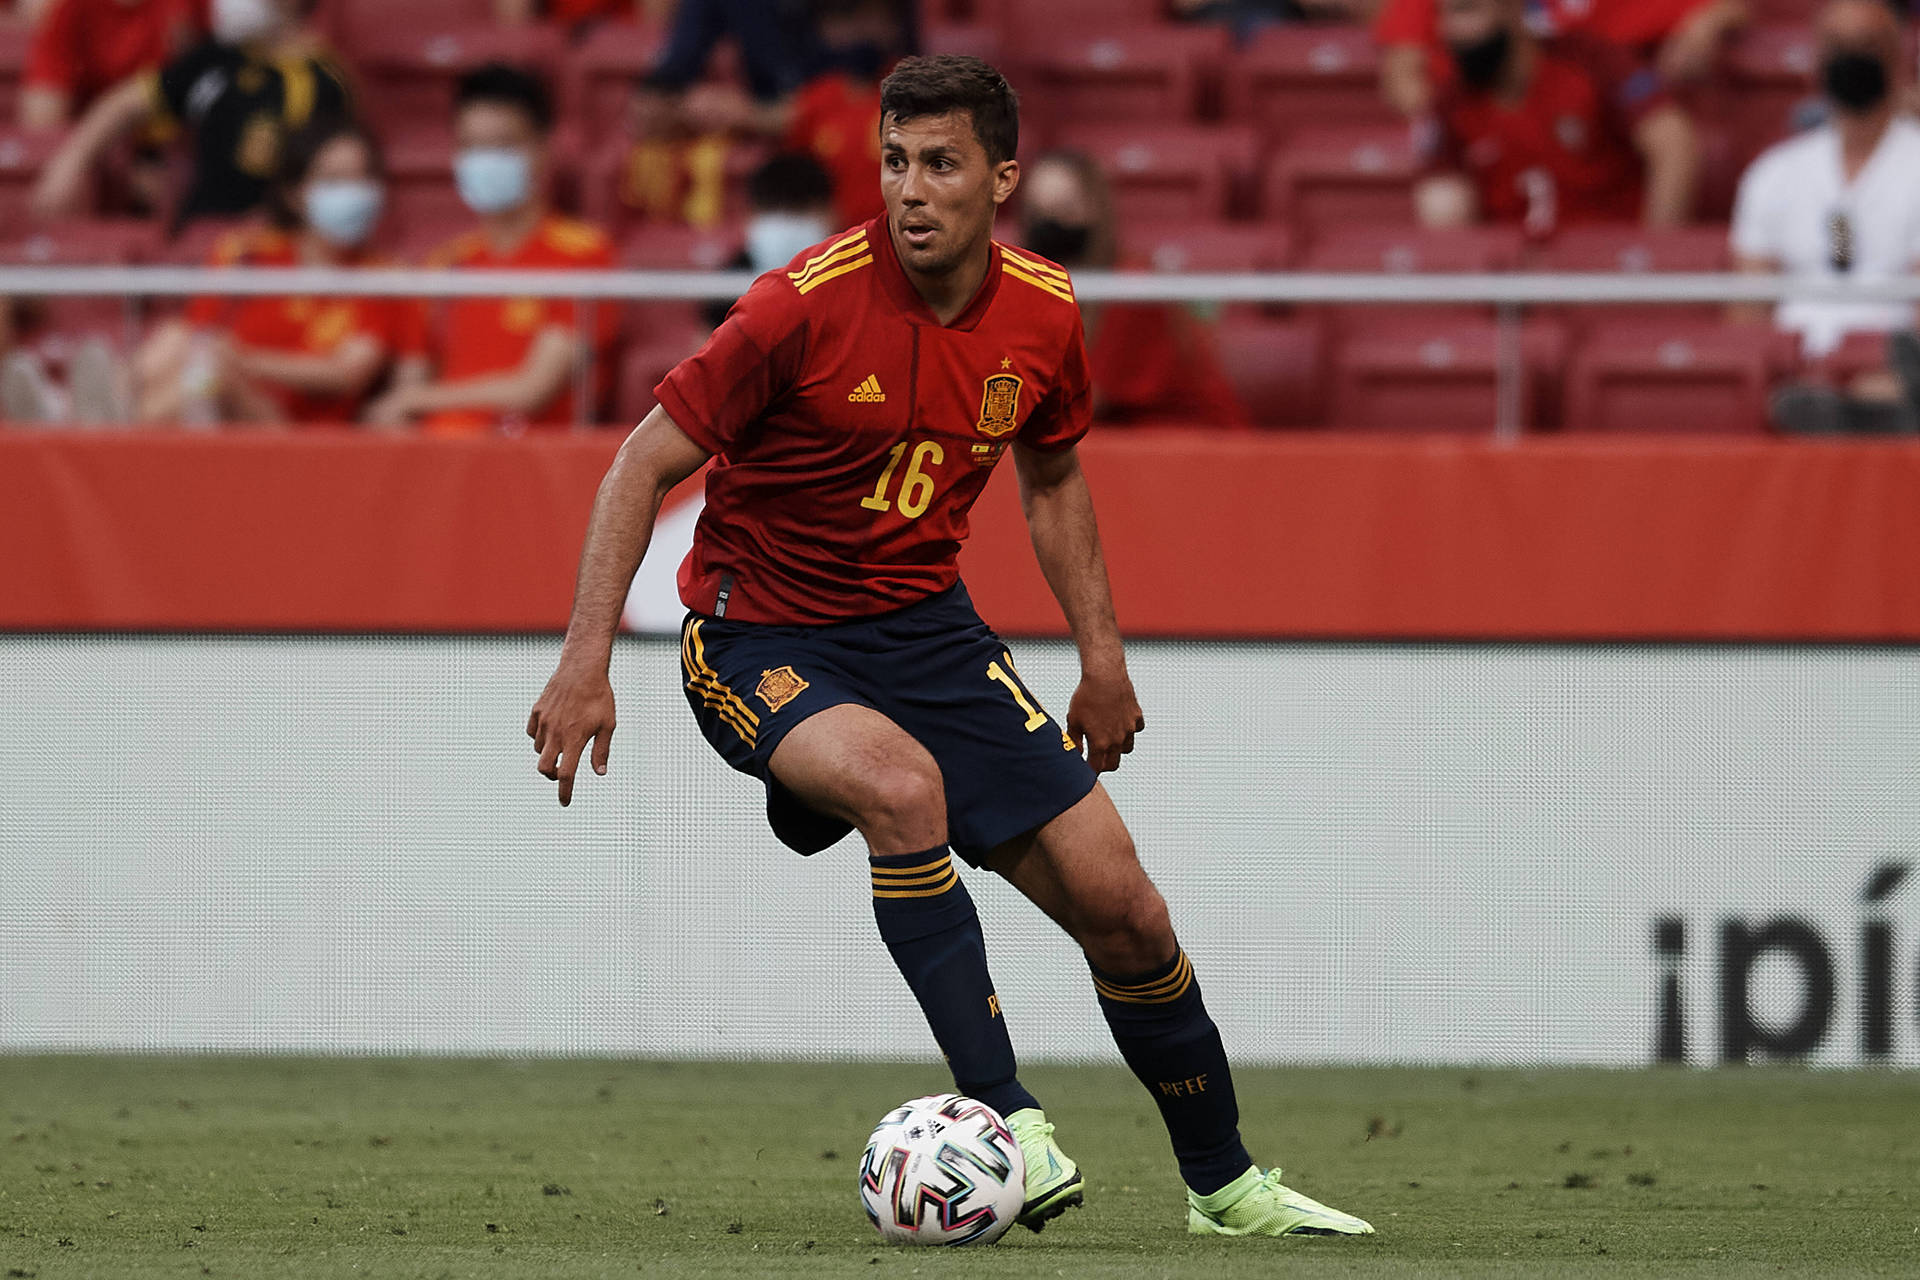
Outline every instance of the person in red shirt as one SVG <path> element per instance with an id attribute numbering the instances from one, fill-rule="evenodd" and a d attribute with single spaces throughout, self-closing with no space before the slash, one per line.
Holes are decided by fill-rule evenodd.
<path id="1" fill-rule="evenodd" d="M 1687 84 L 1708 76 L 1729 36 L 1745 25 L 1749 17 L 1747 0 L 1544 0 L 1528 17 L 1541 34 L 1583 35 L 1621 47 L 1654 67 L 1670 84 Z M 1373 34 L 1381 49 L 1381 87 L 1387 103 L 1411 117 L 1420 117 L 1432 107 L 1435 93 L 1451 81 L 1453 73 L 1440 32 L 1440 0 L 1385 0 L 1373 23 Z"/>
<path id="2" fill-rule="evenodd" d="M 1188 1230 L 1201 1234 L 1370 1233 L 1369 1225 L 1297 1194 L 1254 1166 L 1239 1136 L 1229 1062 L 1166 912 L 1097 773 L 1115 768 L 1144 723 L 1125 665 L 1089 494 L 1074 448 L 1088 429 L 1090 396 L 1071 278 L 1054 263 L 991 240 L 993 216 L 1019 183 L 1017 106 L 1005 79 L 977 58 L 907 58 L 883 84 L 882 187 L 887 211 L 761 277 L 703 349 L 658 385 L 659 403 L 624 444 L 596 498 L 561 662 L 528 718 L 539 766 L 566 805 L 584 751 L 604 773 L 616 709 L 607 666 L 624 599 L 667 491 L 714 458 L 692 550 L 682 568 L 684 689 L 702 733 L 730 765 L 764 781 L 773 831 L 801 854 L 818 853 L 857 829 L 866 840 L 878 929 L 947 1055 L 958 1089 L 1005 1115 L 1027 1158 L 1022 1222 L 1036 1229 L 1083 1198 L 1084 1181 L 1018 1074 L 974 905 L 952 864 L 953 852 L 1004 877 L 1065 927 L 1087 954 L 1099 1003 L 1123 1056 L 1158 1102 L 1188 1187 Z M 1063 727 L 1033 699 L 1005 646 L 975 614 L 954 565 L 972 504 L 1003 455 L 1013 456 L 1035 552 L 1077 641 L 1083 673 Z"/>
<path id="3" fill-rule="evenodd" d="M 106 90 L 163 63 L 186 48 L 207 26 L 207 0 L 54 0 L 40 16 L 28 50 L 23 89 L 18 106 L 20 124 L 25 128 L 48 129 L 64 127 Z"/>
<path id="4" fill-rule="evenodd" d="M 144 343 L 134 362 L 136 420 L 168 422 L 351 423 L 357 418 L 364 395 L 409 336 L 411 307 L 400 299 L 333 297 L 205 297 L 194 299 L 182 319 L 162 326 Z M 288 142 L 285 171 L 271 196 L 272 221 L 231 231 L 216 245 L 209 266 L 339 268 L 384 265 L 367 247 L 384 205 L 384 179 L 377 143 L 358 125 L 334 121 L 318 125 Z"/>
<path id="5" fill-rule="evenodd" d="M 1658 75 L 1618 50 L 1577 36 L 1542 39 L 1529 31 L 1522 0 L 1442 0 L 1442 32 L 1457 70 L 1455 84 L 1438 99 L 1433 116 L 1416 130 L 1429 174 L 1415 189 L 1417 215 L 1428 227 L 1456 226 L 1478 221 L 1521 225 L 1531 237 L 1548 237 L 1558 226 L 1584 222 L 1637 221 L 1650 226 L 1680 225 L 1690 217 L 1698 168 L 1698 147 L 1691 121 L 1671 99 Z"/>
<path id="6" fill-rule="evenodd" d="M 369 420 L 386 425 L 419 422 L 432 431 L 454 434 L 573 425 L 584 406 L 576 406 L 575 389 L 585 361 L 600 371 L 613 336 L 614 306 L 528 297 L 474 298 L 424 308 L 417 348 L 400 364 L 393 388 L 368 410 Z M 481 223 L 432 254 L 431 264 L 463 270 L 611 269 L 613 257 L 608 239 L 592 226 L 552 213 L 546 201 L 552 107 L 544 82 L 527 70 L 491 63 L 464 75 L 456 88 L 455 179 L 461 197 Z M 591 309 L 583 341 L 581 307 Z"/>
<path id="7" fill-rule="evenodd" d="M 1110 423 L 1175 422 L 1232 427 L 1247 426 L 1247 418 L 1216 354 L 1211 326 L 1192 308 L 1161 303 L 1109 303 L 1083 305 L 1096 419 Z M 1057 151 L 1041 156 L 1024 174 L 1022 208 L 1023 244 L 1070 268 L 1110 269 L 1133 265 L 1124 257 L 1109 183 L 1095 160 L 1081 152 Z"/>

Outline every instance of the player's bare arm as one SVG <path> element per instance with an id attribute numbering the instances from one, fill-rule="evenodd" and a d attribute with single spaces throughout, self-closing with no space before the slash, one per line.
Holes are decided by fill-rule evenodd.
<path id="1" fill-rule="evenodd" d="M 558 667 L 531 711 L 526 730 L 539 754 L 538 772 L 557 782 L 560 805 L 569 805 L 575 776 L 587 744 L 593 743 L 592 764 L 595 774 L 606 774 L 616 719 L 615 701 L 608 674 L 612 645 L 628 590 L 645 553 L 665 494 L 705 464 L 709 455 L 683 433 L 664 411 L 656 407 L 626 439 L 599 488 L 581 557 L 571 615 Z"/>
<path id="2" fill-rule="evenodd" d="M 1135 734 L 1144 729 L 1144 717 L 1128 675 L 1090 492 L 1074 448 L 1048 453 L 1016 445 L 1014 453 L 1024 509 L 1037 560 L 1063 612 L 1081 658 L 1082 677 L 1069 705 L 1066 728 L 1097 773 L 1112 771 L 1133 748 Z"/>

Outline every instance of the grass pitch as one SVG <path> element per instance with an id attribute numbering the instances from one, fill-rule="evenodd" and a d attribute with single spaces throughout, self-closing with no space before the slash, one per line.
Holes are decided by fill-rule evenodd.
<path id="1" fill-rule="evenodd" d="M 1247 1070 L 1238 1075 L 1246 1131 L 1257 1155 L 1284 1163 L 1290 1183 L 1376 1223 L 1372 1239 L 1221 1240 L 1187 1237 L 1180 1188 L 1149 1098 L 1121 1070 L 1038 1068 L 1024 1073 L 1089 1175 L 1088 1204 L 1036 1236 L 1019 1228 L 990 1250 L 896 1250 L 880 1246 L 857 1206 L 854 1169 L 868 1129 L 897 1100 L 945 1086 L 935 1067 L 557 1061 L 0 1057 L 0 1277 L 495 1277 L 766 1276 L 955 1277 L 1530 1276 L 1913 1275 L 1920 1271 L 1920 1076 L 1759 1070 L 1710 1073 L 1417 1070 Z"/>

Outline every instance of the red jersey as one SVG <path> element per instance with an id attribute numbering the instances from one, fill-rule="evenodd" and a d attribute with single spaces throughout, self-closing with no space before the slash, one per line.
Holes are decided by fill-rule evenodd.
<path id="1" fill-rule="evenodd" d="M 54 0 L 38 21 L 28 53 L 24 77 L 29 85 L 61 90 L 71 95 L 75 109 L 84 108 L 91 99 L 125 79 L 163 63 L 185 48 L 207 26 L 207 0 Z"/>
<path id="2" fill-rule="evenodd" d="M 1209 328 L 1184 307 L 1151 303 L 1106 303 L 1093 312 L 1088 355 L 1098 419 L 1104 422 L 1183 422 L 1216 427 L 1248 426 L 1247 416 L 1219 360 Z"/>
<path id="3" fill-rule="evenodd" d="M 1522 225 L 1531 236 L 1548 236 L 1556 227 L 1589 222 L 1636 222 L 1642 215 L 1643 161 L 1634 144 L 1633 131 L 1644 117 L 1672 101 L 1658 74 L 1621 51 L 1577 36 L 1544 41 L 1524 101 L 1507 105 L 1486 92 L 1471 92 L 1456 84 L 1443 90 L 1420 143 L 1430 170 L 1466 173 L 1476 186 L 1484 220 Z"/>
<path id="4" fill-rule="evenodd" d="M 500 298 L 471 297 L 447 302 L 436 326 L 424 324 L 439 380 L 456 381 L 512 371 L 522 364 L 540 331 L 552 326 L 576 328 L 576 303 L 563 299 L 526 297 Z M 549 213 L 511 252 L 498 253 L 481 230 L 464 233 L 428 257 L 428 266 L 475 270 L 498 269 L 610 269 L 614 259 L 606 235 L 587 224 Z M 462 409 L 431 413 L 423 423 L 428 430 L 444 434 L 475 434 L 502 425 L 492 411 Z M 574 397 L 570 383 L 523 425 L 568 426 L 574 422 Z M 603 370 L 616 325 L 616 305 L 604 302 L 595 306 L 595 367 Z"/>
<path id="5" fill-rule="evenodd" d="M 291 354 L 326 355 L 357 335 L 373 338 L 390 354 L 411 341 L 412 304 L 397 298 L 295 297 L 195 298 L 187 308 L 187 319 L 197 327 L 226 329 L 242 346 Z M 285 268 L 301 265 L 296 244 L 290 234 L 271 227 L 241 228 L 222 238 L 213 251 L 209 265 Z M 289 420 L 298 423 L 349 423 L 358 418 L 359 399 L 310 393 L 266 383 L 261 388 L 280 403 Z M 373 259 L 356 259 L 347 266 L 385 265 Z"/>
<path id="6" fill-rule="evenodd" d="M 660 404 L 682 431 L 718 458 L 706 481 L 706 505 L 679 577 L 682 600 L 694 611 L 755 623 L 822 624 L 895 610 L 953 585 L 971 507 L 1009 443 L 1054 452 L 1077 444 L 1089 427 L 1090 395 L 1081 320 L 1066 271 L 1042 258 L 994 242 L 986 278 L 964 312 L 943 327 L 914 289 L 896 258 L 884 216 L 797 256 L 787 269 L 760 276 L 701 351 L 674 369 L 655 390 Z"/>

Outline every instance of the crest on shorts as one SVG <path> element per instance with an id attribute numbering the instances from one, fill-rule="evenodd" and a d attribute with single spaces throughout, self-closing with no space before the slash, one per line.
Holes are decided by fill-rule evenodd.
<path id="1" fill-rule="evenodd" d="M 1008 373 L 999 373 L 984 379 L 981 413 L 976 429 L 992 439 L 1011 433 L 1017 428 L 1018 401 L 1023 382 L 1019 376 Z"/>
<path id="2" fill-rule="evenodd" d="M 791 666 L 785 666 L 775 669 L 765 670 L 754 694 L 767 705 L 772 712 L 777 712 L 810 686 L 808 682 L 800 677 Z"/>

